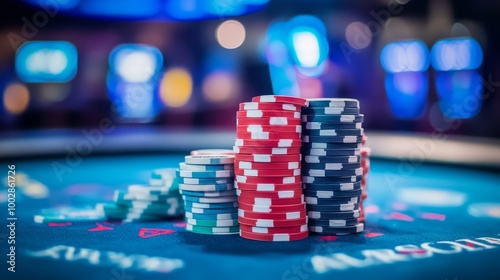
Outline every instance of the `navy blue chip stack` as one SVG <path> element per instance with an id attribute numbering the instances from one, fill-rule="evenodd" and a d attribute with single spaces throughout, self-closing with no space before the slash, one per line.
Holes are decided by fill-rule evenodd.
<path id="1" fill-rule="evenodd" d="M 177 171 L 180 192 L 184 201 L 186 228 L 187 231 L 203 234 L 239 234 L 239 226 L 237 217 L 238 207 L 238 199 L 234 185 L 234 155 L 227 154 L 223 155 L 205 154 L 203 155 L 190 155 L 185 157 L 185 162 L 180 163 L 180 170 Z"/>
<path id="2" fill-rule="evenodd" d="M 361 167 L 360 151 L 363 132 L 362 126 L 363 116 L 360 112 L 358 100 L 352 99 L 325 98 L 309 99 L 309 106 L 302 109 L 302 148 L 303 162 L 302 166 L 303 186 L 309 223 L 309 232 L 314 233 L 332 235 L 344 235 L 362 232 L 365 225 L 359 221 L 362 190 L 361 185 L 363 171 Z"/>

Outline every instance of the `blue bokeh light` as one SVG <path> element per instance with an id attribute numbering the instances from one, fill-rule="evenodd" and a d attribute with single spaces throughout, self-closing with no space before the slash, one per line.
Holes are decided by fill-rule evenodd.
<path id="1" fill-rule="evenodd" d="M 139 44 L 125 44 L 115 47 L 111 52 L 109 60 L 110 67 L 110 71 L 119 76 L 124 80 L 130 82 L 145 82 L 151 79 L 154 75 L 160 71 L 163 63 L 163 57 L 161 52 L 156 48 L 151 46 Z"/>
<path id="2" fill-rule="evenodd" d="M 404 73 L 390 73 L 386 75 L 385 82 L 385 86 L 393 115 L 397 117 L 397 118 L 406 119 L 418 118 L 422 116 L 425 110 L 425 106 L 428 90 L 428 78 L 427 73 L 421 72 L 406 72 Z"/>
<path id="3" fill-rule="evenodd" d="M 472 38 L 459 38 L 455 39 L 446 39 L 436 42 L 431 51 L 432 66 L 439 71 L 446 71 L 469 70 L 480 68 L 483 60 L 483 55 L 482 48 L 476 40 Z"/>
<path id="4" fill-rule="evenodd" d="M 77 51 L 74 45 L 66 41 L 33 41 L 23 44 L 18 50 L 16 56 L 16 70 L 20 79 L 26 82 L 38 83 L 47 82 L 68 82 L 75 76 L 77 71 L 78 57 Z"/>
<path id="5" fill-rule="evenodd" d="M 454 119 L 466 119 L 471 118 L 477 115 L 481 109 L 482 103 L 481 95 L 483 90 L 483 87 L 480 74 L 475 70 L 462 71 L 438 72 L 436 76 L 436 89 L 439 95 L 440 100 L 439 103 L 441 111 L 447 118 Z"/>
<path id="6" fill-rule="evenodd" d="M 382 49 L 380 57 L 382 67 L 386 72 L 390 73 L 413 72 L 422 72 L 428 69 L 430 61 L 428 48 L 422 41 L 414 40 L 409 41 L 394 42 L 387 45 Z"/>

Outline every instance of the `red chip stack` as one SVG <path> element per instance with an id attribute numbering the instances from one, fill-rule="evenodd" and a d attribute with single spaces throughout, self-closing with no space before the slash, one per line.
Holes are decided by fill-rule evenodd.
<path id="1" fill-rule="evenodd" d="M 307 100 L 300 98 L 285 96 L 264 95 L 252 98 L 252 102 L 240 104 L 237 114 L 237 137 L 234 148 L 235 182 L 239 201 L 238 218 L 240 225 L 240 235 L 244 238 L 261 241 L 291 241 L 303 239 L 308 236 L 307 217 L 301 182 L 301 106 L 307 106 Z"/>
<path id="2" fill-rule="evenodd" d="M 360 214 L 359 221 L 365 223 L 365 214 L 364 209 L 363 202 L 368 196 L 367 187 L 367 183 L 368 175 L 370 168 L 370 161 L 369 157 L 371 152 L 370 148 L 365 146 L 365 145 L 367 138 L 365 134 L 363 134 L 361 153 L 361 168 L 362 166 L 363 174 L 361 184 L 362 191 L 360 207 Z"/>

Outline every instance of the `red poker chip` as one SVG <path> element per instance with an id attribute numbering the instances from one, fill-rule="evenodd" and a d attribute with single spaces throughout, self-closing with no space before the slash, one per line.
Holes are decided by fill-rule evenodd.
<path id="1" fill-rule="evenodd" d="M 237 169 L 244 169 L 271 170 L 278 170 L 282 169 L 283 170 L 300 169 L 301 167 L 301 163 L 300 161 L 294 162 L 289 162 L 267 163 L 254 162 L 246 161 L 241 161 L 235 160 L 234 163 L 234 168 Z"/>
<path id="2" fill-rule="evenodd" d="M 246 102 L 244 103 L 240 103 L 239 106 L 239 110 L 244 110 L 242 111 L 249 110 L 279 110 L 292 111 L 296 111 L 300 112 L 301 110 L 301 106 L 297 106 L 292 104 L 274 103 L 264 102 Z"/>
<path id="3" fill-rule="evenodd" d="M 269 198 L 256 197 L 244 196 L 239 196 L 237 200 L 241 203 L 253 205 L 270 206 L 268 207 L 275 206 L 283 206 L 288 205 L 299 204 L 299 205 L 305 202 L 303 196 L 295 198 L 281 198 L 277 199 Z"/>
<path id="4" fill-rule="evenodd" d="M 369 157 L 371 153 L 371 149 L 367 147 L 361 147 L 361 157 Z"/>
<path id="5" fill-rule="evenodd" d="M 298 189 L 291 190 L 275 191 L 270 192 L 254 191 L 242 190 L 238 189 L 236 192 L 238 196 L 255 197 L 271 198 L 275 199 L 282 198 L 295 198 L 299 197 L 303 194 L 302 190 Z"/>
<path id="6" fill-rule="evenodd" d="M 301 176 L 279 177 L 255 177 L 247 176 L 235 175 L 235 181 L 239 183 L 264 184 L 288 184 L 301 183 Z"/>
<path id="7" fill-rule="evenodd" d="M 266 147 L 270 148 L 277 147 L 299 147 L 302 145 L 302 141 L 299 139 L 291 139 L 269 140 L 254 140 L 236 139 L 235 142 L 234 146 L 242 147 L 245 146 L 249 146 Z"/>
<path id="8" fill-rule="evenodd" d="M 282 117 L 271 117 L 269 118 L 237 118 L 237 125 L 263 125 L 280 126 L 301 125 L 301 119 L 290 118 Z"/>
<path id="9" fill-rule="evenodd" d="M 258 169 L 243 169 L 235 168 L 234 170 L 234 174 L 238 175 L 256 177 L 262 177 L 260 176 L 269 177 L 278 177 L 297 176 L 301 175 L 301 169 L 292 169 L 280 170 Z"/>
<path id="10" fill-rule="evenodd" d="M 300 226 L 284 227 L 269 228 L 263 227 L 254 227 L 241 224 L 240 228 L 242 231 L 255 233 L 266 234 L 288 233 L 299 233 L 308 231 L 308 227 L 307 224 L 301 225 Z"/>
<path id="11" fill-rule="evenodd" d="M 289 132 L 302 133 L 302 126 L 298 125 L 284 125 L 280 126 L 262 125 L 238 125 L 236 129 L 237 132 Z"/>
<path id="12" fill-rule="evenodd" d="M 293 118 L 300 119 L 301 117 L 301 113 L 299 112 L 288 111 L 278 110 L 248 110 L 246 111 L 238 111 L 237 114 L 237 118 L 263 118 L 278 117 Z"/>
<path id="13" fill-rule="evenodd" d="M 235 154 L 235 160 L 238 161 L 254 162 L 259 163 L 281 163 L 296 162 L 300 162 L 301 160 L 301 156 L 300 154 L 292 155 L 279 155 L 259 154 L 255 154 L 251 155 L 245 154 Z"/>
<path id="14" fill-rule="evenodd" d="M 239 203 L 239 209 L 246 211 L 249 211 L 255 213 L 266 213 L 273 214 L 286 213 L 295 212 L 299 211 L 306 210 L 306 204 L 304 203 L 299 204 L 279 205 L 268 206 L 264 205 L 256 205 L 243 203 Z"/>
<path id="15" fill-rule="evenodd" d="M 270 213 L 262 213 L 256 212 L 249 210 L 245 210 L 240 208 L 239 210 L 238 208 L 238 216 L 240 217 L 252 219 L 256 219 L 279 220 L 290 220 L 303 219 L 307 217 L 307 213 L 305 209 L 300 209 L 302 210 L 284 212 L 274 213 L 276 212 Z"/>
<path id="16" fill-rule="evenodd" d="M 236 137 L 240 139 L 259 140 L 269 140 L 290 139 L 294 139 L 301 140 L 301 133 L 291 132 L 236 132 Z"/>
<path id="17" fill-rule="evenodd" d="M 302 191 L 302 187 L 300 182 L 298 183 L 283 184 L 275 183 L 252 183 L 236 182 L 235 184 L 235 188 L 239 190 L 245 191 L 266 192 L 272 192 L 290 190 L 295 190 Z"/>
<path id="18" fill-rule="evenodd" d="M 257 96 L 252 98 L 252 102 L 257 102 L 278 103 L 283 103 L 296 105 L 303 106 L 308 106 L 309 102 L 305 99 L 303 98 L 287 96 L 271 95 L 260 95 L 262 96 Z"/>
<path id="19" fill-rule="evenodd" d="M 240 230 L 240 236 L 244 238 L 258 241 L 281 242 L 296 241 L 300 240 L 305 239 L 308 237 L 309 233 L 308 231 L 297 233 L 285 233 L 267 234 L 248 232 L 241 229 Z"/>
<path id="20" fill-rule="evenodd" d="M 234 146 L 233 149 L 234 153 L 241 154 L 251 154 L 249 155 L 258 154 L 262 154 L 283 155 L 293 155 L 293 154 L 297 155 L 301 153 L 301 151 L 300 147 L 257 147 L 247 146 L 249 147 L 241 146 Z"/>
<path id="21" fill-rule="evenodd" d="M 304 224 L 307 223 L 307 217 L 302 218 L 285 220 L 269 219 L 255 219 L 244 217 L 239 216 L 238 221 L 242 224 L 253 226 L 264 227 L 284 227 L 299 226 Z"/>

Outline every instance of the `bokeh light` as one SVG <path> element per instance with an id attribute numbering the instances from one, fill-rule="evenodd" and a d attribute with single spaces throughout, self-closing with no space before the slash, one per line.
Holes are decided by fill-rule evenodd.
<path id="1" fill-rule="evenodd" d="M 214 102 L 222 102 L 227 100 L 233 98 L 239 94 L 240 89 L 240 85 L 238 80 L 236 76 L 231 73 L 221 71 L 217 71 L 209 74 L 204 80 L 202 87 L 204 97 L 208 100 Z"/>
<path id="2" fill-rule="evenodd" d="M 482 99 L 481 94 L 483 90 L 482 79 L 479 73 L 475 70 L 466 70 L 460 71 L 438 72 L 436 76 L 436 87 L 439 97 L 439 104 L 443 115 L 450 119 L 467 119 L 476 116 L 482 108 Z"/>
<path id="3" fill-rule="evenodd" d="M 216 38 L 221 46 L 227 49 L 234 49 L 240 47 L 243 43 L 245 39 L 246 35 L 246 31 L 244 26 L 239 22 L 235 20 L 227 20 L 219 25 L 216 31 Z"/>
<path id="4" fill-rule="evenodd" d="M 432 64 L 435 69 L 440 71 L 461 70 L 469 70 L 476 69 L 481 66 L 483 59 L 483 53 L 480 45 L 475 39 L 469 38 L 461 38 L 457 39 L 447 39 L 436 42 L 431 51 Z"/>
<path id="5" fill-rule="evenodd" d="M 380 56 L 381 64 L 385 71 L 389 73 L 412 72 L 426 71 L 428 69 L 430 61 L 429 56 L 429 52 L 426 46 L 423 42 L 416 40 L 411 41 L 395 42 L 387 45 L 383 48 Z"/>
<path id="6" fill-rule="evenodd" d="M 191 97 L 192 96 L 193 84 L 192 78 L 189 72 L 184 69 L 180 68 L 172 68 L 166 72 L 161 80 L 160 85 L 160 97 L 162 101 L 166 106 L 171 107 L 181 107 L 187 104 Z"/>
<path id="7" fill-rule="evenodd" d="M 136 44 L 125 44 L 117 47 L 110 53 L 110 66 L 112 71 L 125 81 L 130 82 L 145 82 L 151 79 L 160 69 L 163 63 L 163 57 L 160 51 L 156 48 L 151 46 Z"/>
<path id="8" fill-rule="evenodd" d="M 3 96 L 3 103 L 6 110 L 8 112 L 11 114 L 16 115 L 23 113 L 27 108 L 29 104 L 30 100 L 30 94 L 29 90 L 25 85 L 18 83 L 12 83 L 5 88 Z"/>
<path id="9" fill-rule="evenodd" d="M 348 44 L 354 49 L 360 50 L 364 49 L 370 45 L 372 40 L 372 33 L 367 25 L 361 22 L 351 22 L 346 28 L 345 33 L 345 37 Z"/>
<path id="10" fill-rule="evenodd" d="M 386 75 L 385 82 L 385 86 L 393 115 L 397 117 L 397 118 L 406 119 L 418 118 L 422 116 L 425 109 L 425 105 L 428 91 L 428 77 L 426 72 L 405 72 L 403 73 L 390 73 Z"/>

